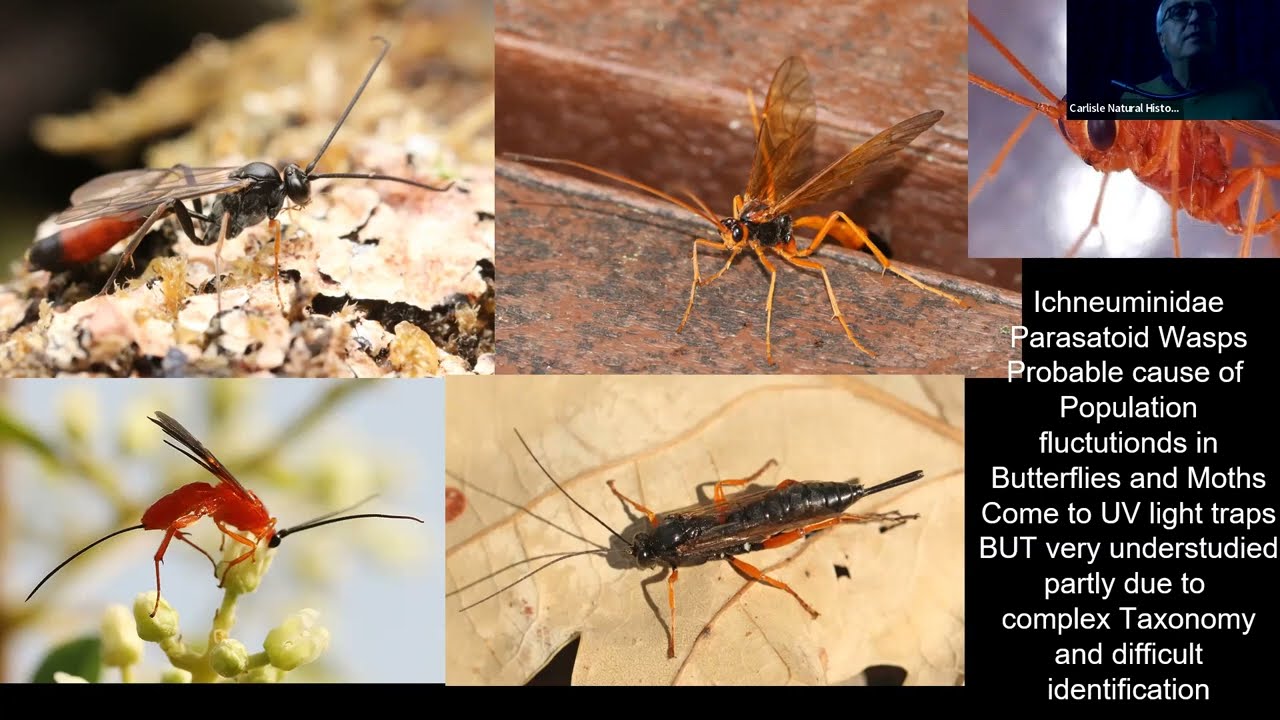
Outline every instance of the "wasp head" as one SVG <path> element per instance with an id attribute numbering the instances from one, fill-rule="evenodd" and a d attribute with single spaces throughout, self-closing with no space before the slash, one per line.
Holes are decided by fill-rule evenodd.
<path id="1" fill-rule="evenodd" d="M 653 543 L 652 537 L 647 533 L 642 532 L 636 534 L 632 539 L 630 543 L 630 551 L 639 566 L 643 568 L 655 566 L 658 562 Z"/>
<path id="2" fill-rule="evenodd" d="M 720 233 L 724 241 L 733 245 L 741 244 L 745 237 L 745 233 L 743 225 L 737 218 L 725 218 L 720 221 Z"/>
<path id="3" fill-rule="evenodd" d="M 310 199 L 310 181 L 306 173 L 298 165 L 290 163 L 284 169 L 283 174 L 286 194 L 295 205 L 305 205 Z"/>

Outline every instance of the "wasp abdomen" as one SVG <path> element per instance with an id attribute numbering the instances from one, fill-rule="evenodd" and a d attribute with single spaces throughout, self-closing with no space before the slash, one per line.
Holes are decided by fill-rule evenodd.
<path id="1" fill-rule="evenodd" d="M 798 522 L 825 517 L 842 511 L 854 502 L 860 494 L 858 485 L 840 482 L 812 482 L 793 484 L 771 493 L 760 500 L 737 509 L 725 516 L 725 523 L 765 524 Z"/>

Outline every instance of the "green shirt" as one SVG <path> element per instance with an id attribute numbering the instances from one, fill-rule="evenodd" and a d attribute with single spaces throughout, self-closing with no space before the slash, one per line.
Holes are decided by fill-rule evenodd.
<path id="1" fill-rule="evenodd" d="M 1122 102 L 1143 103 L 1162 103 L 1181 109 L 1181 119 L 1192 120 L 1276 120 L 1280 118 L 1265 86 L 1254 81 L 1240 80 L 1190 98 L 1179 100 L 1163 100 L 1150 98 L 1127 92 L 1122 95 Z M 1185 90 L 1169 86 L 1161 76 L 1137 86 L 1146 91 L 1161 95 L 1179 94 Z"/>

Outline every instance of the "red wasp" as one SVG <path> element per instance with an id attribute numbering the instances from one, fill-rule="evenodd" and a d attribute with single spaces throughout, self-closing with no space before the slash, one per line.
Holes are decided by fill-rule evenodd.
<path id="1" fill-rule="evenodd" d="M 290 162 L 281 171 L 266 162 L 254 162 L 238 167 L 190 167 L 179 165 L 166 169 L 136 169 L 109 173 L 89 181 L 73 192 L 70 207 L 55 218 L 57 224 L 84 222 L 36 241 L 27 257 L 32 268 L 57 271 L 95 259 L 126 237 L 131 238 L 99 295 L 112 291 L 116 277 L 151 227 L 170 214 L 176 217 L 185 235 L 200 246 L 216 243 L 214 278 L 219 279 L 222 242 L 267 219 L 275 236 L 276 292 L 283 308 L 279 285 L 280 224 L 276 219 L 286 197 L 297 207 L 309 203 L 312 180 L 342 178 L 395 181 L 438 193 L 449 190 L 453 181 L 440 188 L 403 178 L 374 173 L 312 173 L 391 46 L 385 38 L 375 37 L 384 47 L 314 159 L 304 169 Z M 200 197 L 217 194 L 209 213 L 204 215 Z M 196 234 L 193 218 L 202 222 L 202 233 Z M 194 211 L 187 208 L 184 200 L 193 200 Z"/>
<path id="2" fill-rule="evenodd" d="M 154 557 L 158 598 L 150 616 L 155 616 L 160 601 L 160 564 L 169 544 L 175 537 L 198 550 L 216 564 L 208 553 L 190 541 L 183 529 L 207 515 L 211 517 L 222 534 L 247 547 L 246 551 L 229 563 L 219 584 L 221 588 L 231 568 L 246 560 L 256 561 L 257 543 L 266 540 L 269 548 L 278 547 L 284 537 L 300 531 L 343 520 L 373 517 L 424 521 L 412 516 L 378 514 L 361 514 L 337 517 L 343 510 L 323 516 L 290 528 L 275 530 L 277 519 L 271 516 L 256 494 L 242 485 L 192 434 L 169 415 L 156 411 L 157 418 L 148 418 L 183 447 L 164 441 L 215 476 L 220 482 L 214 485 L 197 481 L 182 486 L 159 499 L 144 512 L 141 523 L 104 536 L 69 557 L 43 578 L 25 599 L 30 599 L 46 581 L 75 558 L 108 539 L 133 530 L 165 530 L 165 535 Z M 246 534 L 252 534 L 257 540 L 250 539 Z"/>
<path id="3" fill-rule="evenodd" d="M 747 577 L 787 592 L 815 619 L 820 615 L 787 584 L 768 575 L 736 556 L 786 545 L 842 523 L 882 523 L 881 533 L 920 516 L 899 513 L 845 514 L 846 510 L 862 498 L 922 479 L 925 473 L 917 470 L 868 488 L 857 481 L 837 482 L 784 480 L 772 488 L 745 491 L 727 498 L 723 488 L 749 485 L 777 461 L 771 459 L 748 478 L 716 481 L 713 501 L 658 514 L 617 492 L 612 480 L 607 482 L 614 495 L 646 516 L 651 530 L 634 534 L 629 541 L 572 497 L 544 467 L 517 430 L 516 435 L 544 474 L 573 503 L 623 543 L 634 562 L 641 568 L 668 567 L 668 597 L 671 614 L 667 657 L 675 658 L 675 587 L 679 568 L 701 565 L 722 558 Z M 464 607 L 464 611 L 490 599 L 557 562 L 586 554 L 605 554 L 605 549 L 566 552 L 498 591 Z"/>

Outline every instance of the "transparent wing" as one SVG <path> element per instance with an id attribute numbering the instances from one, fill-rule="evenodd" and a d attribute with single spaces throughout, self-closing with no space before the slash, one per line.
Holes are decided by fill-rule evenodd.
<path id="1" fill-rule="evenodd" d="M 212 194 L 247 185 L 251 180 L 230 178 L 233 167 L 200 168 L 140 169 L 115 172 L 94 178 L 75 190 L 71 197 L 71 206 L 55 219 L 56 223 L 63 224 L 100 216 L 116 214 L 156 205 L 169 199 L 186 199 Z"/>
<path id="2" fill-rule="evenodd" d="M 792 191 L 812 171 L 814 137 L 816 132 L 816 104 L 808 69 L 799 57 L 790 57 L 785 60 L 775 73 L 761 117 L 753 163 L 743 200 L 762 200 L 770 203 Z"/>
<path id="3" fill-rule="evenodd" d="M 147 418 L 157 425 L 168 435 L 189 450 L 191 458 L 220 480 L 226 482 L 247 500 L 257 503 L 257 498 L 245 488 L 239 482 L 218 460 L 210 451 L 177 421 L 162 412 L 156 411 L 156 418 Z"/>
<path id="4" fill-rule="evenodd" d="M 838 190 L 842 191 L 854 189 L 870 180 L 893 159 L 896 154 L 939 120 L 944 113 L 939 110 L 933 110 L 907 119 L 882 132 L 827 167 L 758 216 L 765 220 L 788 213 L 798 207 L 813 203 Z"/>

